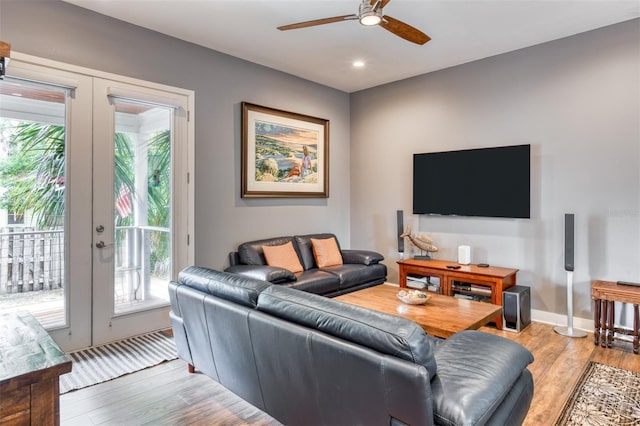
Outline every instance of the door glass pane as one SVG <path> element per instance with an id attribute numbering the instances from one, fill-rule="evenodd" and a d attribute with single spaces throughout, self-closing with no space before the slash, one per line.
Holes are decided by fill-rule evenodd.
<path id="1" fill-rule="evenodd" d="M 65 167 L 66 149 L 65 120 L 67 95 L 65 89 L 33 83 L 0 81 L 0 311 L 28 310 L 47 328 L 58 327 L 67 325 L 66 305 L 65 256 Z"/>
<path id="2" fill-rule="evenodd" d="M 115 223 L 114 294 L 114 313 L 125 313 L 157 307 L 168 304 L 168 283 L 171 276 L 171 171 L 173 110 L 168 107 L 157 106 L 126 100 L 114 99 L 116 111 L 114 147 L 114 219 Z"/>

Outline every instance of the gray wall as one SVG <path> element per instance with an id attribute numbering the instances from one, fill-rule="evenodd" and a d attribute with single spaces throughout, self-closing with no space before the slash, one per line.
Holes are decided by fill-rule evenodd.
<path id="1" fill-rule="evenodd" d="M 576 214 L 576 259 L 574 303 L 576 317 L 591 318 L 590 282 L 595 279 L 640 281 L 640 21 L 636 20 L 355 93 L 351 97 L 351 246 L 372 247 L 386 255 L 391 280 L 397 279 L 395 228 L 396 209 L 405 209 L 405 220 L 433 237 L 440 249 L 435 258 L 457 259 L 457 245 L 466 244 L 472 246 L 472 263 L 482 262 L 519 269 L 518 282 L 532 287 L 533 309 L 566 314 L 566 278 L 563 266 L 564 213 Z M 532 219 L 526 220 L 425 216 L 412 216 L 412 153 L 508 145 L 532 144 Z M 448 176 L 432 176 L 446 187 Z"/>
<path id="2" fill-rule="evenodd" d="M 347 94 L 286 74 L 112 19 L 59 1 L 2 1 L 0 5 L 0 39 L 12 43 L 12 50 L 90 68 L 193 90 L 196 94 L 196 154 L 195 165 L 196 233 L 195 237 L 196 263 L 218 268 L 226 265 L 228 252 L 236 247 L 239 242 L 257 238 L 291 234 L 332 231 L 337 234 L 342 244 L 348 248 L 350 236 L 348 216 L 350 195 L 349 98 Z M 309 200 L 245 200 L 240 198 L 240 104 L 241 100 L 330 120 L 330 198 Z"/>

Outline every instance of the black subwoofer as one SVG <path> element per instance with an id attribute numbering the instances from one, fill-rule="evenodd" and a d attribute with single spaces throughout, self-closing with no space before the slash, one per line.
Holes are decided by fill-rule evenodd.
<path id="1" fill-rule="evenodd" d="M 503 291 L 503 329 L 510 331 L 519 332 L 530 324 L 531 320 L 531 304 L 530 287 L 516 285 Z"/>

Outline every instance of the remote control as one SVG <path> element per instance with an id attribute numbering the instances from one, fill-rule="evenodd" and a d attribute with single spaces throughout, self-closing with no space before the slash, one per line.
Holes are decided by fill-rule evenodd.
<path id="1" fill-rule="evenodd" d="M 485 268 L 490 266 L 488 265 L 490 264 L 485 263 L 480 263 L 476 265 L 479 267 Z"/>
<path id="2" fill-rule="evenodd" d="M 447 265 L 447 268 L 452 269 L 459 269 L 462 268 L 458 265 Z"/>
<path id="3" fill-rule="evenodd" d="M 619 285 L 636 286 L 640 286 L 640 283 L 624 281 L 617 281 L 618 286 Z"/>

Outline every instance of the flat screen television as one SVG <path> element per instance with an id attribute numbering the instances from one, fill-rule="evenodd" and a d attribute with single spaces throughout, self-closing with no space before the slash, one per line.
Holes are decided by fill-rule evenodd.
<path id="1" fill-rule="evenodd" d="M 441 152 L 414 154 L 413 175 L 413 214 L 453 215 L 510 218 L 530 218 L 530 145 L 511 146 Z"/>

